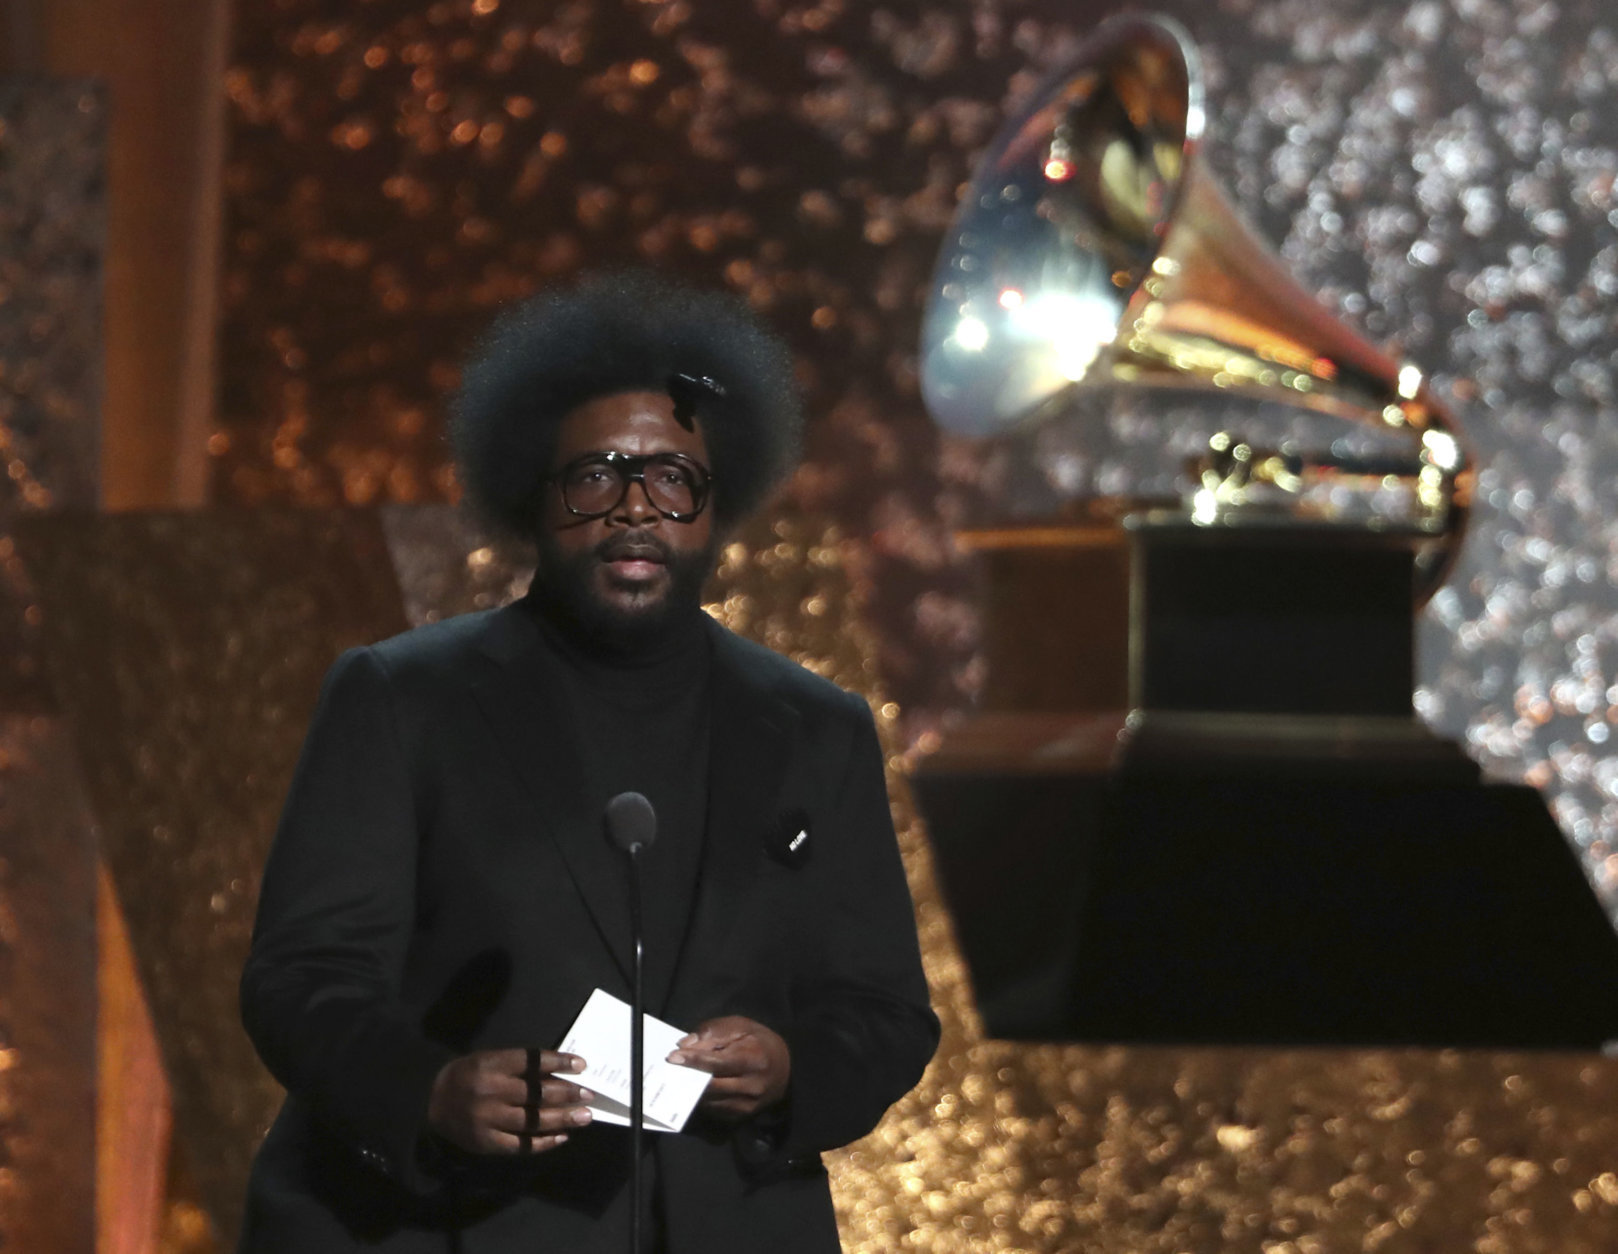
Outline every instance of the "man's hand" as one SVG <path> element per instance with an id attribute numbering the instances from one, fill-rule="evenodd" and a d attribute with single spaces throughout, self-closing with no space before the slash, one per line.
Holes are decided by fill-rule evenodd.
<path id="1" fill-rule="evenodd" d="M 790 1072 L 790 1055 L 785 1040 L 767 1027 L 743 1016 L 726 1016 L 702 1023 L 696 1031 L 681 1039 L 667 1061 L 706 1071 L 715 1076 L 705 1090 L 698 1107 L 728 1119 L 743 1120 L 780 1102 L 786 1093 Z"/>
<path id="2" fill-rule="evenodd" d="M 556 1073 L 575 1073 L 584 1069 L 584 1060 L 574 1055 L 535 1049 L 508 1049 L 472 1053 L 445 1064 L 435 1079 L 428 1103 L 428 1123 L 439 1136 L 460 1148 L 477 1153 L 530 1153 L 552 1149 L 568 1140 L 565 1131 L 590 1123 L 591 1113 L 584 1105 L 594 1094 L 566 1080 L 557 1078 Z"/>

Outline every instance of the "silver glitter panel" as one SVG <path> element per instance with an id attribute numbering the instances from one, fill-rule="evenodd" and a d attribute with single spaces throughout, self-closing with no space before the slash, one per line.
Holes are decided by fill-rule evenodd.
<path id="1" fill-rule="evenodd" d="M 102 90 L 92 83 L 0 76 L 0 471 L 0 666 L 0 708 L 42 710 L 51 706 L 38 655 L 36 607 L 15 554 L 9 526 L 17 516 L 56 506 L 92 507 L 96 501 L 100 388 L 101 263 L 105 231 L 106 106 Z"/>

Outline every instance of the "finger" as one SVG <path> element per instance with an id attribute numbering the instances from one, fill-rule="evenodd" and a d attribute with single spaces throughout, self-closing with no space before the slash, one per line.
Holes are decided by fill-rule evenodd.
<path id="1" fill-rule="evenodd" d="M 754 1099 L 761 1097 L 766 1088 L 763 1077 L 755 1073 L 743 1076 L 731 1077 L 717 1077 L 709 1083 L 705 1091 L 705 1097 L 717 1101 L 721 1101 L 734 1097 Z"/>
<path id="2" fill-rule="evenodd" d="M 529 1050 L 519 1048 L 484 1051 L 475 1055 L 478 1072 L 485 1075 L 500 1075 L 520 1078 L 524 1075 L 528 1065 Z"/>
<path id="3" fill-rule="evenodd" d="M 557 1082 L 549 1078 L 552 1071 L 560 1069 L 566 1072 L 575 1072 L 583 1067 L 583 1060 L 577 1056 L 532 1048 L 526 1050 L 526 1063 L 523 1079 L 526 1086 L 524 1104 L 565 1104 L 574 1100 L 589 1100 L 589 1094 L 579 1099 L 571 1095 L 584 1092 L 577 1086 L 569 1084 L 556 1087 Z"/>
<path id="4" fill-rule="evenodd" d="M 539 1071 L 546 1074 L 562 1075 L 582 1072 L 586 1066 L 585 1059 L 577 1055 L 548 1050 L 536 1050 Z"/>
<path id="5" fill-rule="evenodd" d="M 492 1106 L 499 1105 L 520 1106 L 529 1101 L 530 1090 L 521 1077 L 476 1069 L 459 1077 L 456 1087 L 462 1095 L 465 1102 Z"/>
<path id="6" fill-rule="evenodd" d="M 584 1106 L 548 1107 L 530 1107 L 504 1107 L 486 1113 L 481 1122 L 489 1129 L 506 1134 L 551 1135 L 588 1125 L 592 1121 L 593 1113 Z"/>
<path id="7" fill-rule="evenodd" d="M 743 1028 L 709 1025 L 700 1028 L 688 1038 L 691 1044 L 698 1048 L 719 1049 L 724 1048 L 749 1035 L 748 1031 Z M 685 1045 L 684 1040 L 678 1044 Z"/>
<path id="8" fill-rule="evenodd" d="M 760 1051 L 732 1049 L 716 1052 L 684 1050 L 671 1055 L 670 1061 L 679 1060 L 679 1064 L 706 1071 L 715 1076 L 729 1076 L 754 1073 L 765 1069 L 766 1063 Z"/>
<path id="9" fill-rule="evenodd" d="M 500 1133 L 491 1133 L 489 1148 L 490 1152 L 500 1152 L 525 1155 L 547 1151 L 566 1143 L 568 1137 L 564 1134 L 538 1137 Z"/>
<path id="10" fill-rule="evenodd" d="M 537 1089 L 531 1089 L 522 1079 L 503 1077 L 483 1077 L 474 1087 L 473 1092 L 478 1103 L 486 1109 L 492 1110 L 501 1108 L 518 1111 L 530 1107 L 560 1108 L 584 1105 L 596 1099 L 594 1092 L 567 1081 L 548 1079 L 541 1082 Z"/>
<path id="11" fill-rule="evenodd" d="M 716 1046 L 705 1040 L 696 1045 L 678 1048 L 669 1055 L 667 1060 L 673 1064 L 695 1067 L 706 1070 L 733 1065 L 733 1061 L 738 1053 L 733 1044 Z"/>
<path id="12" fill-rule="evenodd" d="M 529 1104 L 549 1107 L 582 1106 L 594 1101 L 596 1096 L 594 1092 L 567 1081 L 547 1078 L 539 1087 L 538 1100 Z"/>

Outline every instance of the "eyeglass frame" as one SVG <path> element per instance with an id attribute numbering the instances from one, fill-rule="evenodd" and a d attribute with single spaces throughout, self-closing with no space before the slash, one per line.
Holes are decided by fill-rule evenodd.
<path id="1" fill-rule="evenodd" d="M 647 502 L 660 517 L 682 524 L 694 522 L 706 509 L 711 493 L 713 475 L 709 468 L 686 454 L 671 452 L 644 454 L 628 454 L 613 449 L 584 454 L 571 460 L 556 471 L 543 477 L 540 484 L 555 483 L 558 487 L 563 508 L 571 515 L 588 521 L 608 516 L 623 505 L 632 484 L 639 483 Z M 576 509 L 568 500 L 565 479 L 575 468 L 592 463 L 604 463 L 622 477 L 622 491 L 609 507 L 595 511 Z M 673 462 L 694 473 L 693 480 L 694 508 L 689 512 L 669 511 L 658 505 L 645 481 L 645 469 L 654 462 Z"/>

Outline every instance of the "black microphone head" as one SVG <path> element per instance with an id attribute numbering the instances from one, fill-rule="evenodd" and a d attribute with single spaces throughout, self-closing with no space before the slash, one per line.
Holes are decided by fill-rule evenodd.
<path id="1" fill-rule="evenodd" d="M 654 809 L 646 797 L 636 792 L 625 792 L 612 797 L 606 805 L 604 818 L 608 838 L 617 847 L 627 853 L 637 853 L 649 847 L 656 839 L 657 821 Z"/>

